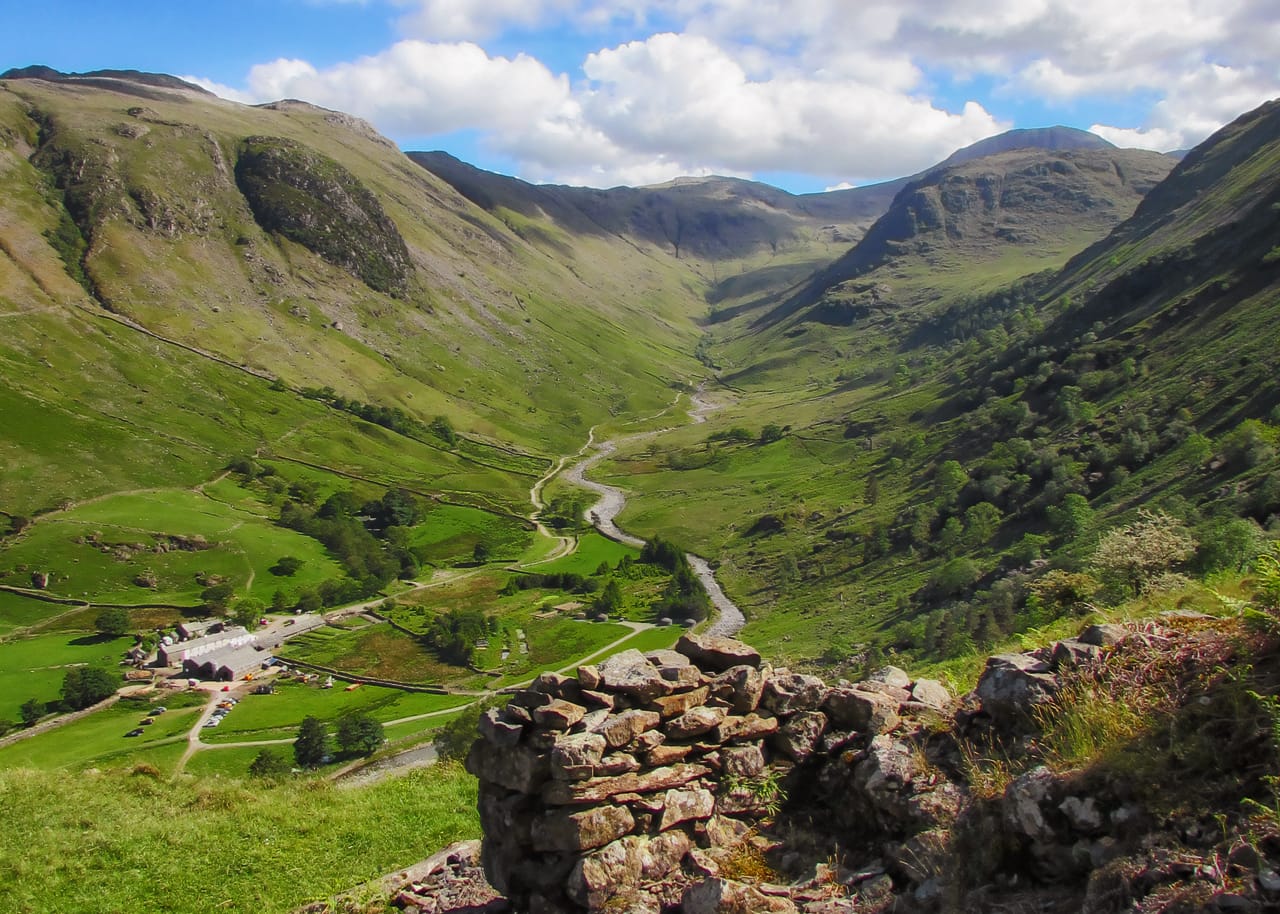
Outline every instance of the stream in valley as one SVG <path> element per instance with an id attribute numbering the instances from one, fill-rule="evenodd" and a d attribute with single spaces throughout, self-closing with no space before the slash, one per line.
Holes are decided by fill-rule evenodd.
<path id="1" fill-rule="evenodd" d="M 636 547 L 642 547 L 645 541 L 627 533 L 617 526 L 616 519 L 626 506 L 626 496 L 620 488 L 585 478 L 586 472 L 614 453 L 619 445 L 652 437 L 665 430 L 653 431 L 595 443 L 593 428 L 583 453 L 590 453 L 570 466 L 565 472 L 566 479 L 576 485 L 587 489 L 598 496 L 597 502 L 587 509 L 586 516 L 601 533 L 614 540 Z M 727 637 L 736 634 L 745 624 L 745 618 L 740 610 L 724 593 L 706 559 L 691 553 L 686 555 L 719 615 L 707 630 L 707 634 Z M 690 395 L 693 408 L 689 414 L 695 424 L 705 421 L 707 413 L 714 409 L 715 405 L 703 399 L 700 390 Z"/>

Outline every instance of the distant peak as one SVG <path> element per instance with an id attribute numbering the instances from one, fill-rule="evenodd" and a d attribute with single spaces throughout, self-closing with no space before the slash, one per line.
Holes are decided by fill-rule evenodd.
<path id="1" fill-rule="evenodd" d="M 1088 131 L 1060 125 L 1047 127 L 1014 129 L 979 141 L 957 151 L 940 163 L 938 167 L 949 166 L 1020 148 L 1035 148 L 1053 151 L 1088 149 L 1111 149 L 1116 148 L 1112 143 Z"/>
<path id="2" fill-rule="evenodd" d="M 196 92 L 206 95 L 213 95 L 202 87 L 170 75 L 127 69 L 105 69 L 75 73 L 65 73 L 43 65 L 33 65 L 25 67 L 10 69 L 0 74 L 0 79 L 39 79 L 47 82 L 76 83 L 91 83 L 101 85 L 121 82 L 154 88 L 170 89 Z"/>

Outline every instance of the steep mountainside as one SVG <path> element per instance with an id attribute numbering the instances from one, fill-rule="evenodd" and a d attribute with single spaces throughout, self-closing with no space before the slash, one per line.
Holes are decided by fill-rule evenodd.
<path id="1" fill-rule="evenodd" d="M 1163 155 L 1136 150 L 1082 149 L 1049 152 L 1033 147 L 1000 152 L 936 169 L 900 190 L 889 209 L 854 248 L 816 276 L 771 319 L 818 301 L 815 318 L 829 322 L 847 323 L 864 314 L 884 295 L 882 284 L 895 285 L 894 279 L 917 269 L 940 273 L 953 272 L 957 265 L 1022 257 L 1052 265 L 1054 259 L 1105 233 L 1132 212 L 1144 195 L 1166 175 L 1175 162 Z M 891 263 L 883 277 L 874 271 Z M 910 295 L 899 303 L 913 304 Z"/>
<path id="2" fill-rule="evenodd" d="M 516 179 L 483 171 L 442 152 L 414 152 L 409 158 L 448 182 L 469 199 L 491 213 L 504 209 L 528 217 L 545 216 L 569 231 L 628 237 L 637 243 L 664 248 L 675 255 L 705 260 L 733 260 L 804 244 L 852 242 L 882 211 L 893 193 L 881 184 L 829 194 L 793 195 L 767 185 L 734 178 L 681 178 L 665 184 L 638 188 L 618 187 L 606 190 L 554 185 L 535 185 Z"/>
<path id="3" fill-rule="evenodd" d="M 747 606 L 748 637 L 784 644 L 783 655 L 842 662 L 893 650 L 918 658 L 953 657 L 1068 613 L 1099 592 L 1116 596 L 1152 584 L 1118 579 L 1097 546 L 1109 526 L 1142 521 L 1138 509 L 1162 512 L 1143 535 L 1181 528 L 1192 545 L 1162 570 L 1201 573 L 1246 566 L 1280 511 L 1280 389 L 1276 387 L 1275 327 L 1280 319 L 1280 106 L 1271 102 L 1216 133 L 1137 202 L 1168 160 L 1119 150 L 1051 154 L 1005 153 L 933 174 L 900 194 L 891 210 L 828 277 L 857 276 L 832 286 L 815 281 L 816 303 L 785 302 L 762 332 L 741 320 L 715 332 L 738 335 L 706 346 L 710 359 L 726 366 L 723 410 L 707 429 L 689 430 L 614 461 L 617 476 L 641 491 L 620 523 L 642 534 L 657 528 L 721 560 L 720 575 Z M 1123 215 L 1121 200 L 1134 214 L 1058 270 L 1046 270 L 1107 221 Z M 1021 247 L 1018 233 L 1044 240 Z"/>
<path id="4" fill-rule="evenodd" d="M 424 423 L 441 414 L 469 436 L 555 453 L 579 447 L 589 426 L 618 414 L 654 412 L 671 402 L 670 387 L 700 370 L 691 356 L 698 331 L 690 316 L 702 311 L 700 280 L 673 257 L 608 238 L 582 237 L 544 224 L 559 240 L 555 259 L 412 163 L 362 121 L 293 101 L 252 108 L 220 100 L 175 80 L 124 71 L 55 79 L 37 69 L 0 81 L 0 287 L 7 328 L 0 356 L 13 368 L 5 395 L 16 414 L 65 415 L 57 427 L 114 424 L 140 440 L 216 438 L 223 430 L 173 426 L 152 400 L 157 386 L 141 381 L 120 384 L 116 371 L 210 373 L 316 390 L 403 412 Z M 42 436 L 5 443 L 10 459 L 0 502 L 23 513 L 48 505 L 52 480 L 70 481 L 86 460 L 96 464 L 101 431 L 84 434 L 85 449 L 45 448 Z M 253 431 L 222 452 L 222 458 L 278 440 L 263 431 L 258 406 L 245 400 L 236 409 Z M 100 494 L 104 489 L 89 474 L 58 497 Z M 325 432 L 298 456 L 323 464 L 332 458 L 315 450 L 336 437 Z M 182 385 L 197 400 L 218 385 Z M 133 464 L 111 468 L 105 476 L 128 478 Z M 38 357 L 47 346 L 80 358 Z M 462 478 L 458 485 L 478 491 L 489 483 Z M 198 482 L 211 455 L 187 479 Z"/>

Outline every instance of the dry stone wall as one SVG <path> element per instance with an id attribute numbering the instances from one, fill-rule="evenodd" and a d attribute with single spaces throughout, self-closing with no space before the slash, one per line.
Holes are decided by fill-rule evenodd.
<path id="1" fill-rule="evenodd" d="M 792 891 L 774 894 L 721 877 L 716 851 L 741 844 L 761 818 L 777 813 L 783 785 L 817 799 L 828 793 L 846 813 L 847 825 L 903 838 L 947 825 L 959 805 L 959 789 L 948 780 L 916 778 L 922 751 L 908 740 L 924 731 L 916 719 L 942 719 L 952 711 L 951 695 L 937 681 L 913 681 L 894 667 L 863 683 L 831 686 L 816 677 L 763 664 L 757 650 L 732 639 L 686 634 L 673 650 L 620 652 L 597 666 L 583 666 L 576 678 L 547 673 L 483 717 L 466 766 L 480 780 L 479 809 L 485 838 L 481 855 L 487 877 L 519 912 L 648 911 L 798 911 Z M 824 903 L 821 891 L 804 910 L 854 910 L 856 895 Z M 888 878 L 883 869 L 864 874 L 865 890 L 883 892 Z"/>

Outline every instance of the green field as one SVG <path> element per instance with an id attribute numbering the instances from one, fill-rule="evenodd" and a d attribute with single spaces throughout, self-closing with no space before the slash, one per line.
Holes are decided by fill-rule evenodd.
<path id="1" fill-rule="evenodd" d="M 477 836 L 475 781 L 454 765 L 440 765 L 364 788 L 345 791 L 311 780 L 269 786 L 186 776 L 171 784 L 125 770 L 67 778 L 54 773 L 20 770 L 0 771 L 0 803 L 7 825 L 0 837 L 0 909 L 17 914 L 44 914 L 54 898 L 59 914 L 98 914 L 105 911 L 163 911 L 185 914 L 218 911 L 252 913 L 288 911 L 422 859 L 452 841 Z"/>
<path id="2" fill-rule="evenodd" d="M 161 602 L 196 605 L 204 588 L 196 577 L 214 575 L 234 585 L 238 593 L 269 601 L 277 587 L 291 592 L 341 575 L 341 570 L 317 541 L 277 525 L 261 516 L 186 490 L 163 490 L 112 496 L 43 518 L 0 551 L 0 580 L 11 581 L 30 577 L 16 570 L 19 566 L 51 572 L 50 593 L 99 602 L 138 604 Z M 286 554 L 304 560 L 295 576 L 279 579 L 267 570 Z M 153 588 L 133 583 L 136 576 L 150 573 L 157 580 Z M 202 537 L 208 548 L 182 548 L 196 536 Z"/>
<path id="3" fill-rule="evenodd" d="M 419 684 L 435 684 L 450 683 L 466 677 L 466 672 L 443 662 L 417 638 L 407 634 L 384 622 L 348 632 L 334 626 L 318 629 L 291 640 L 280 655 L 286 659 L 293 658 L 354 674 L 396 682 Z"/>
<path id="4" fill-rule="evenodd" d="M 60 689 L 67 668 L 71 666 L 95 666 L 116 670 L 125 650 L 133 644 L 131 636 L 112 639 L 82 632 L 78 633 L 56 633 L 0 641 L 0 718 L 17 721 L 19 708 L 27 699 L 35 698 L 41 701 L 52 701 L 60 698 Z"/>
<path id="5" fill-rule="evenodd" d="M 198 717 L 199 708 L 174 709 L 157 717 L 154 724 L 146 727 L 139 737 L 125 737 L 126 733 L 139 726 L 151 704 L 122 700 L 114 706 L 65 725 L 0 748 L 0 768 L 81 769 L 87 767 L 134 763 L 136 756 L 156 751 L 168 757 L 170 744 L 180 746 L 171 761 L 175 761 L 185 746 L 185 736 Z"/>
<path id="6" fill-rule="evenodd" d="M 484 543 L 494 560 L 515 560 L 529 547 L 534 533 L 514 518 L 459 505 L 438 504 L 430 507 L 411 533 L 409 544 L 422 561 L 440 565 L 471 561 L 477 544 Z"/>
<path id="7" fill-rule="evenodd" d="M 558 559 L 538 564 L 533 570 L 541 574 L 560 573 L 593 574 L 602 563 L 614 567 L 625 556 L 630 556 L 634 561 L 640 555 L 639 550 L 616 542 L 596 532 L 592 531 L 579 536 L 575 552 Z"/>
<path id="8" fill-rule="evenodd" d="M 6 592 L 0 590 L 0 638 L 18 629 L 30 627 L 58 614 L 73 611 L 74 607 L 50 603 Z"/>
<path id="9" fill-rule="evenodd" d="M 349 711 L 357 711 L 369 714 L 382 722 L 455 708 L 472 700 L 466 696 L 441 695 L 409 692 L 373 686 L 361 686 L 349 692 L 341 682 L 330 690 L 295 681 L 278 681 L 274 695 L 247 694 L 226 717 L 220 727 L 202 730 L 201 740 L 212 743 L 222 743 L 253 739 L 293 738 L 303 718 L 312 715 L 330 724 Z"/>

